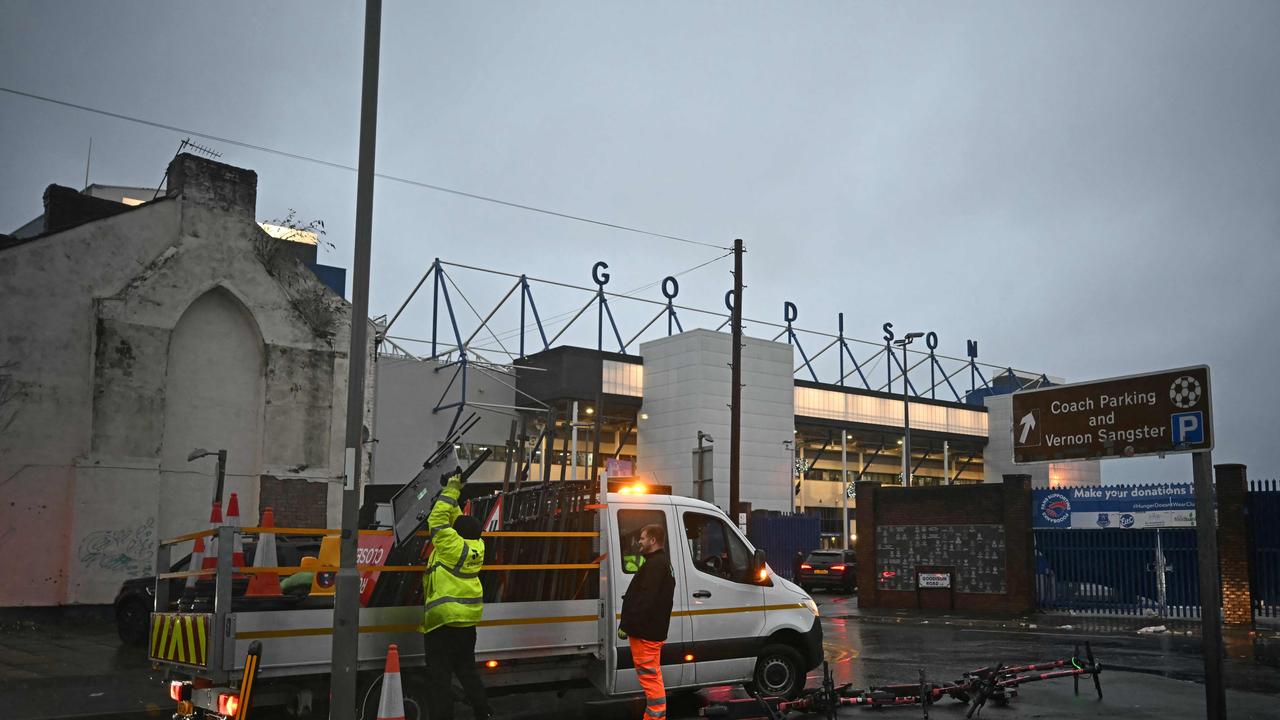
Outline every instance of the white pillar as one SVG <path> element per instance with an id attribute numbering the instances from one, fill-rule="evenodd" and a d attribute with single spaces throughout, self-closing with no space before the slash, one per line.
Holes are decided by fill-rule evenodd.
<path id="1" fill-rule="evenodd" d="M 944 474 L 943 479 L 943 484 L 951 484 L 951 480 L 949 458 L 949 441 L 944 440 L 943 447 L 944 460 L 943 465 Z"/>

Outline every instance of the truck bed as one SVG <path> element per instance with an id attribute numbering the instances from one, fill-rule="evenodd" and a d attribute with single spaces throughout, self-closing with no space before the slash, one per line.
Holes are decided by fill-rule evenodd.
<path id="1" fill-rule="evenodd" d="M 230 612 L 222 636 L 232 642 L 214 642 L 217 629 L 208 626 L 209 613 L 156 613 L 152 622 L 162 624 L 155 629 L 150 657 L 156 662 L 204 675 L 240 675 L 250 643 L 258 639 L 263 645 L 259 674 L 263 678 L 330 673 L 333 609 Z M 600 601 L 590 599 L 542 602 L 487 603 L 478 629 L 476 657 L 478 661 L 562 658 L 574 656 L 597 657 L 599 651 Z M 422 637 L 417 628 L 423 614 L 420 606 L 361 608 L 358 660 L 360 670 L 382 669 L 388 645 L 397 644 L 402 665 L 422 665 Z M 207 666 L 199 667 L 179 655 L 179 648 L 199 647 L 208 633 L 207 651 L 220 657 L 207 657 Z M 186 632 L 192 627 L 200 639 L 180 637 L 178 642 L 159 642 L 163 636 Z"/>

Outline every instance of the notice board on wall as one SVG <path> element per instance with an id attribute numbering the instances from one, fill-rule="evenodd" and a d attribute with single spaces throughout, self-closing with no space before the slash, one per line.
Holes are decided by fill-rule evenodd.
<path id="1" fill-rule="evenodd" d="M 954 568 L 952 586 L 955 592 L 1002 594 L 1006 592 L 1004 526 L 996 524 L 973 524 L 969 525 L 881 525 L 876 528 L 876 553 L 877 575 L 880 589 L 914 591 L 916 587 L 916 566 L 949 566 Z"/>

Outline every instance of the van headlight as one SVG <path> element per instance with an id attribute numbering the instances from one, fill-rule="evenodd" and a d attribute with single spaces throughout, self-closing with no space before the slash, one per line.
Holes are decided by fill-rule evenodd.
<path id="1" fill-rule="evenodd" d="M 812 612 L 815 617 L 820 616 L 819 608 L 814 600 L 809 597 L 805 597 L 802 601 L 802 605 Z"/>

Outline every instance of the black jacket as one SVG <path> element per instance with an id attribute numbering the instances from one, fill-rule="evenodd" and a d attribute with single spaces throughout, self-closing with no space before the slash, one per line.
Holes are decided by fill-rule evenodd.
<path id="1" fill-rule="evenodd" d="M 645 556 L 645 561 L 633 578 L 623 598 L 620 627 L 629 636 L 652 641 L 666 641 L 674 596 L 675 585 L 673 572 L 667 550 L 661 549 Z"/>

